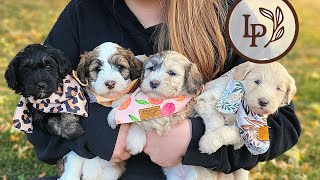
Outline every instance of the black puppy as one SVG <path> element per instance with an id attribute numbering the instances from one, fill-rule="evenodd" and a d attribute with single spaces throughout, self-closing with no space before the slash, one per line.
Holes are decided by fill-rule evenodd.
<path id="1" fill-rule="evenodd" d="M 37 44 L 31 44 L 26 47 L 15 56 L 9 65 L 5 75 L 7 82 L 9 88 L 14 89 L 16 93 L 26 97 L 32 96 L 36 99 L 48 98 L 53 93 L 57 91 L 59 85 L 67 74 L 70 74 L 72 68 L 70 63 L 60 50 L 48 46 Z M 45 113 L 35 109 L 29 102 L 27 105 L 32 117 L 32 124 L 34 128 L 68 139 L 72 139 L 82 135 L 84 131 L 79 123 L 79 119 L 77 115 L 75 115 L 64 113 L 60 114 L 56 113 Z"/>

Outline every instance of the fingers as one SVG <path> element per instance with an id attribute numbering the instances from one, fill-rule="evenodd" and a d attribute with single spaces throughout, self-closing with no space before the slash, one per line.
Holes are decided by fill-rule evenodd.
<path id="1" fill-rule="evenodd" d="M 120 154 L 113 154 L 113 155 L 110 160 L 110 162 L 114 163 L 118 163 L 128 160 L 131 156 L 131 154 L 127 152 L 124 152 Z"/>
<path id="2" fill-rule="evenodd" d="M 110 160 L 110 161 L 114 163 L 118 163 L 126 160 L 130 158 L 131 157 L 130 153 L 126 150 L 126 140 L 128 133 L 128 132 L 130 125 L 128 124 L 122 124 L 120 127 L 119 132 L 115 146 L 113 154 Z"/>

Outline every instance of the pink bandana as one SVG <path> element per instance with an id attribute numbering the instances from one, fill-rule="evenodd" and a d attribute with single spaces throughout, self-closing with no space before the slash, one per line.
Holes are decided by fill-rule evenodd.
<path id="1" fill-rule="evenodd" d="M 168 99 L 162 100 L 152 99 L 142 92 L 139 87 L 122 105 L 117 108 L 116 113 L 116 122 L 117 124 L 137 122 L 140 121 L 153 119 L 155 118 L 169 116 L 183 109 L 190 101 L 193 97 L 183 96 L 179 96 L 172 99 Z"/>
<path id="2" fill-rule="evenodd" d="M 54 93 L 49 97 L 45 99 L 39 99 L 35 100 L 34 97 L 30 97 L 26 98 L 22 96 L 16 109 L 14 114 L 13 121 L 14 127 L 20 131 L 28 133 L 32 133 L 32 118 L 30 113 L 27 107 L 27 103 L 32 103 L 32 106 L 36 109 L 46 113 L 69 113 L 87 117 L 88 116 L 87 109 L 87 101 L 85 97 L 79 84 L 69 74 L 63 80 L 63 84 L 59 85 L 57 92 Z"/>

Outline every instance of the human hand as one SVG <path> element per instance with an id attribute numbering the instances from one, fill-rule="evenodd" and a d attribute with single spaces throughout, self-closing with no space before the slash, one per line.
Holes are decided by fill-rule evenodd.
<path id="1" fill-rule="evenodd" d="M 149 155 L 152 161 L 157 164 L 163 167 L 171 167 L 176 165 L 181 162 L 182 158 L 185 154 L 191 139 L 190 125 L 189 120 L 185 119 L 182 123 L 171 128 L 171 130 L 166 134 L 161 136 L 156 133 L 156 131 L 146 131 L 147 142 L 144 148 L 144 152 Z"/>
<path id="2" fill-rule="evenodd" d="M 128 133 L 128 132 L 130 125 L 128 124 L 122 124 L 120 127 L 117 139 L 113 153 L 112 158 L 111 156 L 110 162 L 117 163 L 119 163 L 126 160 L 130 158 L 131 156 L 129 152 L 127 152 L 126 144 L 126 140 Z"/>

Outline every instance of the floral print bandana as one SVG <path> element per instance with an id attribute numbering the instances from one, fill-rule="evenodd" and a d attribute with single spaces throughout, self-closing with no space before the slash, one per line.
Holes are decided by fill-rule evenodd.
<path id="1" fill-rule="evenodd" d="M 87 101 L 79 84 L 68 74 L 63 81 L 63 83 L 59 85 L 58 90 L 49 97 L 44 99 L 36 99 L 33 97 L 21 97 L 18 104 L 14 114 L 13 120 L 13 124 L 15 128 L 23 132 L 28 133 L 32 133 L 33 128 L 32 125 L 32 119 L 31 114 L 27 107 L 27 103 L 31 103 L 34 108 L 45 113 L 69 113 L 86 117 L 88 116 L 88 110 Z"/>
<path id="2" fill-rule="evenodd" d="M 269 148 L 270 146 L 269 135 L 268 131 L 267 118 L 268 117 L 259 115 L 250 110 L 248 106 L 246 105 L 244 101 L 241 101 L 241 103 L 237 112 L 236 117 L 236 125 L 240 130 L 240 134 L 243 139 L 245 144 L 247 148 L 253 155 L 257 155 L 265 153 Z"/>
<path id="3" fill-rule="evenodd" d="M 162 100 L 154 99 L 149 97 L 141 91 L 141 88 L 138 88 L 122 105 L 117 108 L 116 113 L 116 122 L 117 124 L 137 122 L 140 121 L 153 119 L 155 118 L 169 116 L 183 109 L 190 101 L 193 97 L 185 96 L 180 96 L 170 99 L 166 99 Z"/>
<path id="4" fill-rule="evenodd" d="M 243 96 L 245 92 L 241 81 L 232 80 L 228 84 L 222 96 L 217 103 L 216 108 L 219 112 L 226 114 L 236 114 L 236 123 L 235 125 L 239 128 L 241 137 L 242 137 L 248 150 L 254 155 L 262 154 L 266 152 L 269 148 L 270 144 L 269 137 L 267 121 L 267 117 L 262 116 L 251 111 L 243 99 Z M 233 75 L 235 69 L 233 69 L 222 76 Z"/>

